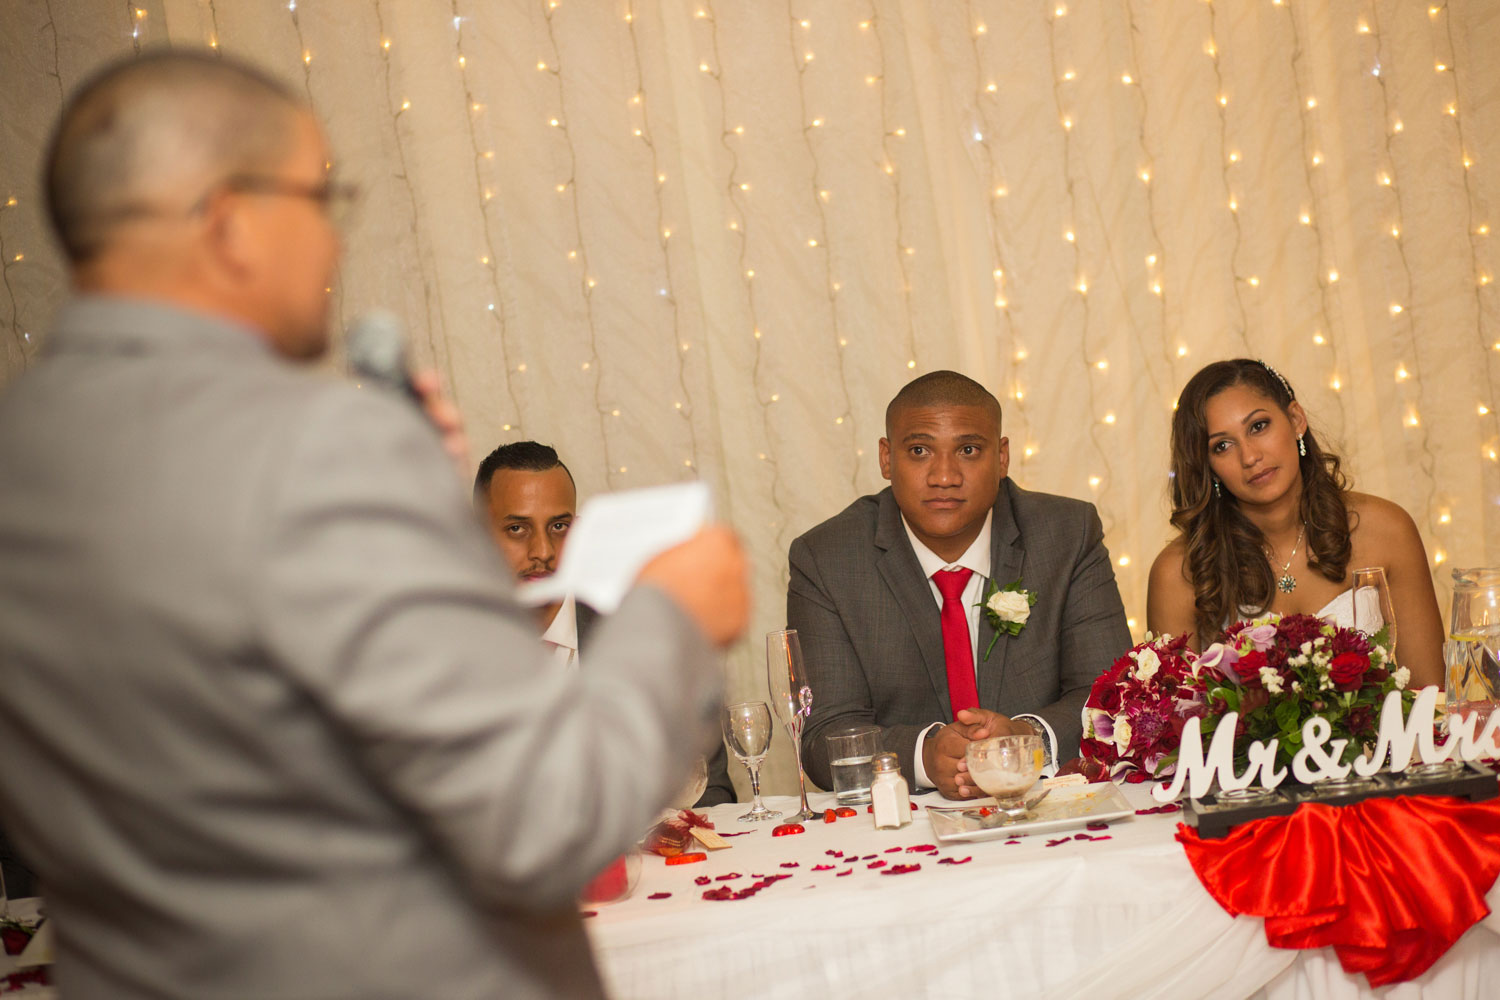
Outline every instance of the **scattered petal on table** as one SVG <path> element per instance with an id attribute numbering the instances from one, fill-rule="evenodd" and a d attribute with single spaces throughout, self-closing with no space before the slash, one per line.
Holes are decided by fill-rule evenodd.
<path id="1" fill-rule="evenodd" d="M 842 877 L 850 875 L 852 872 L 852 868 L 836 873 L 835 877 Z"/>
<path id="2" fill-rule="evenodd" d="M 831 864 L 822 864 L 813 866 L 812 871 L 819 871 L 832 870 L 835 866 Z"/>
<path id="3" fill-rule="evenodd" d="M 785 862 L 780 864 L 780 867 L 785 868 L 795 868 L 800 867 L 800 863 L 796 862 Z"/>
<path id="4" fill-rule="evenodd" d="M 1104 821 L 1093 821 L 1086 824 L 1086 829 L 1091 830 L 1101 830 L 1108 829 L 1110 824 Z"/>
<path id="5" fill-rule="evenodd" d="M 934 845 L 928 844 L 922 844 L 905 848 L 907 853 L 911 853 L 936 852 L 938 848 Z"/>
<path id="6" fill-rule="evenodd" d="M 966 856 L 961 859 L 957 859 L 952 857 L 947 857 L 939 858 L 937 863 L 942 864 L 958 865 L 968 863 L 972 860 L 972 856 Z"/>
<path id="7" fill-rule="evenodd" d="M 886 866 L 887 862 L 884 860 L 877 860 L 866 865 L 867 869 L 878 869 Z"/>
<path id="8" fill-rule="evenodd" d="M 902 848 L 898 846 L 894 846 L 884 850 L 883 853 L 897 853 L 902 851 Z"/>
<path id="9" fill-rule="evenodd" d="M 709 884 L 712 880 L 709 876 L 699 876 L 694 879 L 695 884 L 700 885 L 700 886 Z"/>
<path id="10" fill-rule="evenodd" d="M 921 870 L 921 863 L 912 863 L 910 864 L 900 864 L 894 865 L 879 873 L 882 875 L 899 875 Z"/>
<path id="11" fill-rule="evenodd" d="M 647 898 L 653 900 L 669 898 L 672 894 L 670 892 L 660 891 L 655 893 L 650 894 Z"/>
<path id="12" fill-rule="evenodd" d="M 719 876 L 715 879 L 718 881 L 727 881 L 737 879 L 743 877 L 741 873 L 735 872 L 731 872 Z"/>

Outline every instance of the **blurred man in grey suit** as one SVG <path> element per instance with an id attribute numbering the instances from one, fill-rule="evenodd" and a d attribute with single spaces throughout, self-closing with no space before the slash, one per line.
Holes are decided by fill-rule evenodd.
<path id="1" fill-rule="evenodd" d="M 277 82 L 231 60 L 179 52 L 118 64 L 85 85 L 66 107 L 46 167 L 49 204 L 77 292 L 60 314 L 41 363 L 0 398 L 0 752 L 0 815 L 37 870 L 58 930 L 58 981 L 68 998 L 459 998 L 600 996 L 575 898 L 579 889 L 644 829 L 679 785 L 720 700 L 716 649 L 742 632 L 747 611 L 744 562 L 731 533 L 717 527 L 656 558 L 599 637 L 589 673 L 547 670 L 531 616 L 511 599 L 509 575 L 483 536 L 434 427 L 395 394 L 361 390 L 291 363 L 324 351 L 327 303 L 339 242 L 328 212 L 341 196 L 323 135 L 301 100 Z M 428 382 L 430 414 L 461 440 Z"/>
<path id="2" fill-rule="evenodd" d="M 553 447 L 529 440 L 499 445 L 479 463 L 474 482 L 474 504 L 518 582 L 540 580 L 552 575 L 561 559 L 578 504 L 575 481 Z M 537 609 L 543 640 L 555 664 L 565 669 L 581 667 L 583 645 L 590 645 L 600 619 L 596 610 L 568 595 L 563 601 Z M 727 770 L 727 749 L 721 739 L 706 759 L 708 784 L 693 806 L 698 809 L 735 800 L 735 792 Z"/>
<path id="3" fill-rule="evenodd" d="M 1032 731 L 1042 734 L 1053 765 L 1078 755 L 1082 707 L 1092 681 L 1131 643 L 1097 513 L 1089 503 L 1022 490 L 1007 478 L 1009 454 L 997 399 L 976 382 L 955 372 L 937 371 L 908 383 L 889 404 L 879 453 L 882 473 L 892 486 L 861 499 L 791 543 L 787 618 L 799 633 L 815 702 L 804 736 L 807 772 L 825 789 L 833 786 L 824 736 L 845 726 L 872 722 L 884 728 L 884 748 L 898 752 L 909 780 L 956 798 L 976 794 L 962 757 L 970 739 Z M 1019 633 L 999 635 L 980 607 L 990 590 L 1016 585 L 1012 616 L 1021 619 Z M 1020 590 L 1037 596 L 1031 606 Z"/>

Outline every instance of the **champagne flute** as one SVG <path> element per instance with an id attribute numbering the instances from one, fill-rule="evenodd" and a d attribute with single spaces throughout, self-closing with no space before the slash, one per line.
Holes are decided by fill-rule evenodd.
<path id="1" fill-rule="evenodd" d="M 806 794 L 806 778 L 802 763 L 800 737 L 806 721 L 810 714 L 813 695 L 806 678 L 798 635 L 795 629 L 784 629 L 767 632 L 767 674 L 772 703 L 792 742 L 798 770 L 801 796 L 800 811 L 791 819 L 797 821 L 813 819 L 818 815 L 810 809 Z"/>
<path id="2" fill-rule="evenodd" d="M 770 711 L 765 702 L 746 702 L 727 706 L 722 717 L 722 728 L 728 749 L 747 767 L 751 781 L 754 799 L 753 809 L 738 818 L 742 823 L 778 819 L 782 813 L 765 807 L 761 800 L 759 769 L 768 751 L 772 732 Z"/>
<path id="3" fill-rule="evenodd" d="M 1397 638 L 1397 627 L 1389 587 L 1383 567 L 1367 567 L 1354 570 L 1353 612 L 1354 616 L 1353 627 L 1373 637 L 1384 626 L 1388 631 L 1387 645 L 1394 658 Z"/>

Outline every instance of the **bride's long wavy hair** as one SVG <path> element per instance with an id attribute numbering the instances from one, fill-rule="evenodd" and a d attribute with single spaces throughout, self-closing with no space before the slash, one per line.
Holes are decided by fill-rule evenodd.
<path id="1" fill-rule="evenodd" d="M 1285 415 L 1295 397 L 1287 383 L 1261 362 L 1246 358 L 1211 363 L 1194 375 L 1180 395 L 1173 420 L 1171 438 L 1171 522 L 1181 533 L 1185 547 L 1185 569 L 1195 594 L 1195 629 L 1200 647 L 1212 641 L 1228 622 L 1241 617 L 1241 608 L 1265 609 L 1271 602 L 1274 577 L 1262 532 L 1245 516 L 1238 501 L 1226 487 L 1217 492 L 1210 464 L 1205 410 L 1208 400 L 1230 387 L 1244 385 L 1274 401 Z M 1300 514 L 1307 527 L 1306 548 L 1309 566 L 1333 582 L 1343 581 L 1351 553 L 1349 516 L 1345 496 L 1349 488 L 1338 457 L 1322 449 L 1310 428 L 1303 435 L 1306 454 L 1299 459 L 1301 485 Z"/>

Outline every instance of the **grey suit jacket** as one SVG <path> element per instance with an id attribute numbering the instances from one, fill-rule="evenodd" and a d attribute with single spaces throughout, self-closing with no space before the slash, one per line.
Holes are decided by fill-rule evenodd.
<path id="1" fill-rule="evenodd" d="M 874 722 L 884 728 L 884 748 L 898 753 L 908 779 L 913 775 L 913 748 L 920 730 L 932 723 L 952 721 L 938 607 L 907 536 L 891 489 L 863 498 L 791 543 L 787 625 L 798 630 L 814 700 L 803 743 L 807 774 L 824 788 L 832 787 L 824 735 L 846 725 Z M 1027 713 L 1043 717 L 1056 732 L 1058 763 L 1077 755 L 1081 734 L 1081 710 L 1092 681 L 1132 644 L 1096 510 L 1086 502 L 1026 491 L 1005 479 L 992 512 L 992 578 L 1002 586 L 1018 579 L 1039 597 L 1020 636 L 1002 635 L 987 659 L 983 658 L 995 630 L 981 617 L 977 681 L 980 706 L 1009 715 Z"/>
<path id="2" fill-rule="evenodd" d="M 708 782 L 704 792 L 694 804 L 694 808 L 704 808 L 714 805 L 736 801 L 735 789 L 728 773 L 726 745 L 720 737 L 706 755 Z M 602 619 L 598 612 L 591 607 L 580 602 L 575 604 L 575 611 L 580 652 L 585 645 L 590 643 L 596 627 Z"/>
<path id="3" fill-rule="evenodd" d="M 548 670 L 531 615 L 512 601 L 508 579 L 434 433 L 405 401 L 282 363 L 248 330 L 167 308 L 95 298 L 67 306 L 43 360 L 0 399 L 0 816 L 39 874 L 58 933 L 58 978 L 68 998 L 460 998 L 600 996 L 601 990 L 575 900 L 583 885 L 642 832 L 680 784 L 721 699 L 719 659 L 693 624 L 662 591 L 639 587 L 597 632 L 588 673 Z"/>

